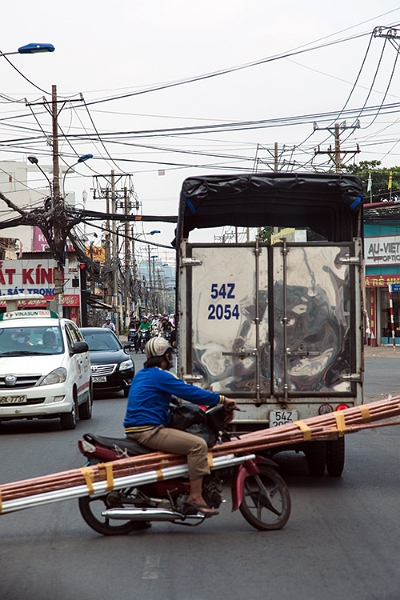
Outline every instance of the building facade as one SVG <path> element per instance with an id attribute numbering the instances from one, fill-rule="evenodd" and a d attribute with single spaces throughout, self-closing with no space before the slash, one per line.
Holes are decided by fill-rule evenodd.
<path id="1" fill-rule="evenodd" d="M 365 260 L 365 288 L 366 342 L 372 346 L 384 344 L 393 344 L 400 345 L 400 226 L 391 221 L 390 223 L 365 224 L 364 252 Z"/>

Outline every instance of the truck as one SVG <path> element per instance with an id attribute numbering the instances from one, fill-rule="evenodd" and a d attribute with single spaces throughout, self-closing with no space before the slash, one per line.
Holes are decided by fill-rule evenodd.
<path id="1" fill-rule="evenodd" d="M 356 176 L 338 173 L 290 173 L 272 172 L 198 176 L 187 178 L 183 183 L 180 197 L 175 244 L 177 254 L 176 309 L 178 354 L 177 375 L 186 381 L 218 392 L 234 399 L 241 410 L 236 413 L 232 426 L 237 434 L 272 427 L 363 404 L 363 198 L 361 182 Z M 341 476 L 345 459 L 345 443 L 342 437 L 328 442 L 307 442 L 292 448 L 305 453 L 310 474 L 320 476 L 327 470 L 330 476 Z M 230 228 L 230 238 L 211 234 Z M 263 242 L 265 227 L 273 234 Z M 250 241 L 249 231 L 257 232 Z"/>

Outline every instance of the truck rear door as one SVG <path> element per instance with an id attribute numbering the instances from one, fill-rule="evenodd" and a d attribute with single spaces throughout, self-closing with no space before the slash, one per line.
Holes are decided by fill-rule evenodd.
<path id="1" fill-rule="evenodd" d="M 358 395 L 356 384 L 361 378 L 361 350 L 359 346 L 361 322 L 361 248 L 354 243 L 332 243 L 280 244 L 273 246 L 262 244 L 185 244 L 181 245 L 180 286 L 180 329 L 179 350 L 180 376 L 186 380 L 229 396 L 258 404 L 298 402 L 320 402 L 322 398 L 349 397 Z"/>

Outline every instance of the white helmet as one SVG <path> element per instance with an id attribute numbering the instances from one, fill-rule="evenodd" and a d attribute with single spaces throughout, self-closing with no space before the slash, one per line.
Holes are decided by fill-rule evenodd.
<path id="1" fill-rule="evenodd" d="M 161 337 L 152 337 L 146 344 L 145 349 L 147 357 L 148 358 L 160 356 L 163 356 L 167 350 L 173 350 L 173 349 L 165 338 Z"/>

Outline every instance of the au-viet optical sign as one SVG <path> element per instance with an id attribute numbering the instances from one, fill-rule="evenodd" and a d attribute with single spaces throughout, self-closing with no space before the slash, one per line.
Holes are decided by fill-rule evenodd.
<path id="1" fill-rule="evenodd" d="M 364 241 L 365 266 L 385 266 L 397 264 L 400 264 L 400 236 L 377 236 L 375 237 L 366 237 Z"/>

